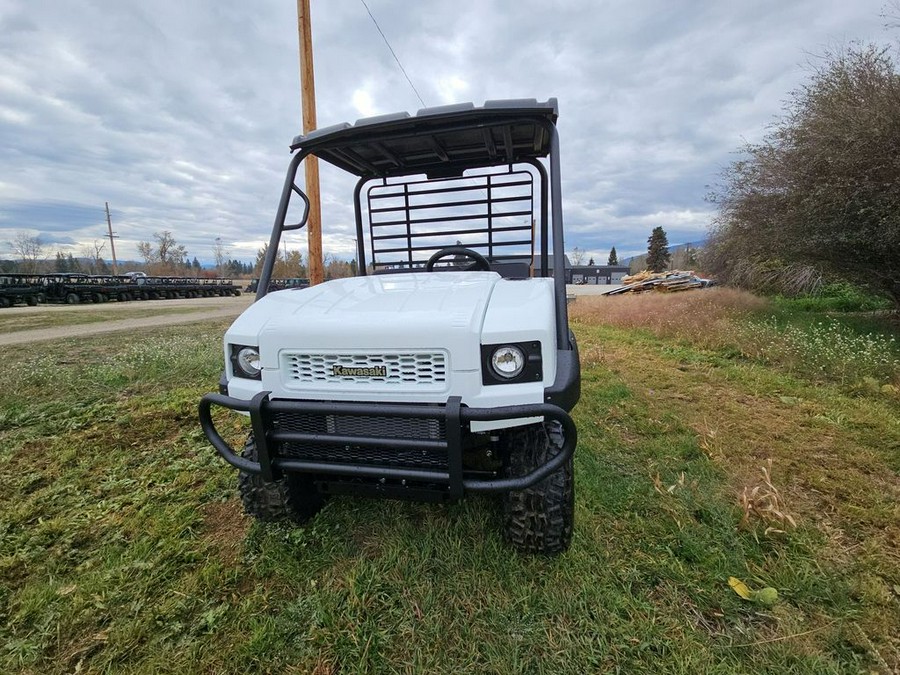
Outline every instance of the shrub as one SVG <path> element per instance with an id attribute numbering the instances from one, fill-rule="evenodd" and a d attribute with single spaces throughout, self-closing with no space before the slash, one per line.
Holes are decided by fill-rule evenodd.
<path id="1" fill-rule="evenodd" d="M 780 306 L 798 311 L 811 312 L 859 312 L 885 310 L 892 308 L 892 303 L 886 298 L 868 293 L 858 286 L 847 282 L 836 282 L 825 285 L 819 293 L 801 297 L 788 299 L 779 297 L 775 300 Z"/>

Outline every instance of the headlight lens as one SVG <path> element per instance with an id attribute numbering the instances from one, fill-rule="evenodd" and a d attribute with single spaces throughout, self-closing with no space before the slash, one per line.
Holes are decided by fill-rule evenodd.
<path id="1" fill-rule="evenodd" d="M 243 347 L 237 353 L 236 364 L 243 375 L 249 378 L 254 378 L 258 377 L 261 371 L 260 355 L 257 349 L 252 347 Z"/>
<path id="2" fill-rule="evenodd" d="M 523 370 L 526 362 L 525 355 L 520 348 L 512 345 L 506 345 L 498 348 L 494 351 L 491 357 L 491 365 L 494 372 L 500 377 L 506 379 L 511 379 L 517 377 Z"/>

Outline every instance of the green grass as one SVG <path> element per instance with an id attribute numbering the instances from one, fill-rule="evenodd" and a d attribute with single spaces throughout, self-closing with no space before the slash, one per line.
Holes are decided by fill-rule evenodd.
<path id="1" fill-rule="evenodd" d="M 788 298 L 779 296 L 774 298 L 775 305 L 792 313 L 801 312 L 814 312 L 853 313 L 886 311 L 892 308 L 892 304 L 887 298 L 869 293 L 857 286 L 846 282 L 836 282 L 825 285 L 821 291 L 813 295 Z"/>
<path id="2" fill-rule="evenodd" d="M 882 391 L 852 390 L 725 348 L 582 319 L 576 323 L 584 364 L 583 396 L 575 414 L 580 436 L 576 459 L 576 528 L 571 550 L 556 558 L 518 556 L 502 540 L 499 505 L 483 497 L 444 506 L 338 497 L 308 527 L 264 526 L 242 517 L 235 496 L 235 475 L 206 442 L 196 423 L 196 401 L 219 380 L 223 321 L 154 330 L 138 345 L 127 335 L 43 343 L 40 354 L 6 348 L 0 387 L 0 672 L 501 672 L 794 673 L 888 672 L 900 666 L 896 634 L 900 621 L 900 510 L 898 400 Z M 765 459 L 773 458 L 773 480 L 799 526 L 783 535 L 764 535 L 765 522 L 740 530 L 742 488 L 759 484 Z M 728 576 L 779 589 L 781 600 L 772 610 L 744 601 L 728 588 Z M 245 429 L 240 419 L 227 428 L 236 439 Z"/>

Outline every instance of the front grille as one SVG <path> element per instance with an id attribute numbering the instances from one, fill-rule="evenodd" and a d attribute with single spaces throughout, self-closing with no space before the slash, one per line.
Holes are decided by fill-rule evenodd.
<path id="1" fill-rule="evenodd" d="M 396 386 L 443 385 L 447 380 L 446 354 L 442 352 L 399 352 L 364 354 L 336 353 L 295 353 L 287 352 L 282 354 L 282 367 L 287 383 L 319 384 L 348 383 L 369 383 Z"/>
<path id="2" fill-rule="evenodd" d="M 369 415 L 365 416 L 293 413 L 280 412 L 273 415 L 272 425 L 274 429 L 301 433 L 369 437 L 390 439 L 394 438 L 432 440 L 445 440 L 447 427 L 442 419 L 398 418 Z M 448 470 L 447 450 L 374 448 L 361 445 L 345 445 L 339 446 L 310 443 L 283 442 L 278 453 L 283 457 L 314 461 L 324 461 L 345 464 L 375 465 L 399 468 L 425 468 L 439 470 Z"/>

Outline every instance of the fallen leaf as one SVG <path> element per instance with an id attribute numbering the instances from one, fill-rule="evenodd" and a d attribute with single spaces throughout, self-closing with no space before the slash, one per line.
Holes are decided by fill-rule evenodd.
<path id="1" fill-rule="evenodd" d="M 752 592 L 748 586 L 742 581 L 734 577 L 729 577 L 728 582 L 729 586 L 741 597 L 746 600 L 750 600 L 752 596 Z"/>

